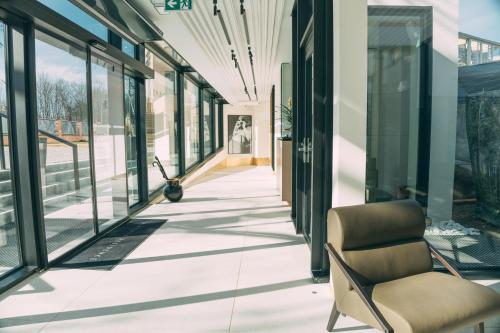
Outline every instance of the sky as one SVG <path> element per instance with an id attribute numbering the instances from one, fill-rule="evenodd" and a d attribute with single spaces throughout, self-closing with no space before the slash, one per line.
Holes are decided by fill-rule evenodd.
<path id="1" fill-rule="evenodd" d="M 500 43 L 500 0 L 460 0 L 459 31 L 465 33 Z"/>

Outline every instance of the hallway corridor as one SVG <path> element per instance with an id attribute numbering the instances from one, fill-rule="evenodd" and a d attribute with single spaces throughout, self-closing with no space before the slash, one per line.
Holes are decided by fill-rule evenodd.
<path id="1" fill-rule="evenodd" d="M 143 219 L 167 219 L 166 223 L 140 245 L 112 270 L 92 269 L 65 269 L 55 268 L 33 277 L 4 295 L 0 302 L 0 333 L 62 332 L 66 333 L 83 332 L 138 332 L 142 333 L 159 332 L 187 333 L 192 332 L 290 332 L 305 333 L 324 332 L 331 305 L 330 288 L 328 284 L 312 284 L 309 268 L 309 251 L 302 237 L 295 234 L 289 215 L 289 207 L 282 204 L 275 188 L 275 179 L 269 167 L 242 167 L 222 170 L 205 176 L 187 189 L 183 200 L 175 205 L 165 201 L 149 207 L 136 217 Z M 334 332 L 377 332 L 348 317 L 341 317 Z M 487 332 L 495 332 L 497 324 L 496 320 L 487 326 Z"/>
<path id="2" fill-rule="evenodd" d="M 146 219 L 167 219 L 166 223 L 147 239 L 112 270 L 78 269 L 53 269 L 34 277 L 8 293 L 0 301 L 0 332 L 179 332 L 324 332 L 331 302 L 328 284 L 312 284 L 309 268 L 309 251 L 301 235 L 295 235 L 289 216 L 289 207 L 282 204 L 275 188 L 275 179 L 269 167 L 242 167 L 222 170 L 206 176 L 188 188 L 182 201 L 176 204 L 165 201 L 148 208 L 137 216 Z"/>

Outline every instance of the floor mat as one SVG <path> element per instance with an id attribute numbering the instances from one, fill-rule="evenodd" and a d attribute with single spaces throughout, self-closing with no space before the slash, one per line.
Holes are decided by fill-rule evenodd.
<path id="1" fill-rule="evenodd" d="M 112 231 L 92 245 L 68 260 L 58 265 L 57 268 L 73 268 L 99 270 L 111 270 L 123 260 L 123 259 L 166 222 L 166 220 L 159 220 L 133 219 Z"/>

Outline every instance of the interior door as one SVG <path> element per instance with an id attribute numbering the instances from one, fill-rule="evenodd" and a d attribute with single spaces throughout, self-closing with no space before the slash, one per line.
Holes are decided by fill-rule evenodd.
<path id="1" fill-rule="evenodd" d="M 298 149 L 299 171 L 301 180 L 298 184 L 299 190 L 299 204 L 298 215 L 302 228 L 303 233 L 307 241 L 311 243 L 312 200 L 311 202 L 312 192 L 312 162 L 313 142 L 312 138 L 313 134 L 313 90 L 314 88 L 313 79 L 314 58 L 313 53 L 313 37 L 311 32 L 302 49 L 301 66 L 303 66 L 303 81 L 301 85 L 303 98 L 301 105 L 302 112 L 299 112 L 299 133 L 301 133 L 299 138 Z"/>
<path id="2" fill-rule="evenodd" d="M 312 162 L 313 142 L 312 138 L 313 130 L 313 58 L 312 54 L 307 59 L 305 65 L 306 82 L 305 87 L 305 103 L 306 101 L 304 119 L 305 133 L 303 141 L 304 159 L 304 188 L 303 205 L 305 209 L 303 209 L 303 229 L 306 237 L 310 242 L 311 236 L 311 206 L 312 184 Z"/>

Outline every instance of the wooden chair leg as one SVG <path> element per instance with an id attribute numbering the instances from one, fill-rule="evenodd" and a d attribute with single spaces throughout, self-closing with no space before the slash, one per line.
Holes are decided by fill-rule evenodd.
<path id="1" fill-rule="evenodd" d="M 334 303 L 330 316 L 327 327 L 327 331 L 330 332 L 332 332 L 338 318 L 340 314 L 336 306 L 336 303 Z"/>
<path id="2" fill-rule="evenodd" d="M 483 333 L 485 332 L 485 328 L 484 323 L 485 322 L 480 323 L 475 326 L 474 327 L 474 332 L 477 333 Z"/>

